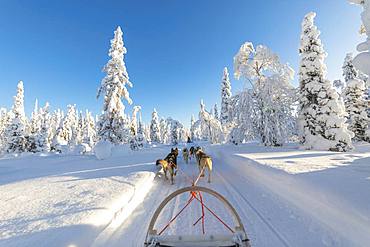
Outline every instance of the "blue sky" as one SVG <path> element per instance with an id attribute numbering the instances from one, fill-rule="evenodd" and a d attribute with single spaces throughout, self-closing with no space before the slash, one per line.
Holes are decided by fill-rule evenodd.
<path id="1" fill-rule="evenodd" d="M 358 34 L 361 8 L 348 4 L 347 0 L 262 0 L 258 1 L 246 0 L 187 0 L 77 1 L 1 0 L 0 8 L 0 106 L 10 108 L 18 80 L 24 80 L 26 112 L 30 114 L 36 97 L 42 105 L 47 100 L 53 109 L 60 108 L 65 109 L 67 104 L 75 103 L 81 111 L 87 108 L 98 114 L 102 108 L 101 100 L 96 100 L 96 91 L 104 75 L 101 70 L 108 59 L 109 42 L 116 27 L 120 25 L 124 33 L 124 41 L 128 52 L 125 60 L 130 78 L 134 85 L 130 92 L 135 105 L 142 105 L 144 121 L 149 121 L 152 110 L 155 106 L 161 116 L 170 116 L 184 122 L 187 126 L 192 114 L 198 114 L 199 102 L 202 97 L 208 109 L 215 103 L 220 101 L 220 83 L 223 67 L 227 66 L 232 73 L 233 57 L 243 42 L 251 41 L 255 44 L 264 44 L 280 55 L 281 61 L 288 62 L 297 71 L 299 60 L 298 51 L 301 20 L 308 11 L 317 11 L 316 23 L 321 31 L 324 46 L 329 55 L 326 59 L 329 79 L 341 78 L 341 66 L 346 52 L 355 52 L 356 43 L 365 38 Z M 242 88 L 243 82 L 232 79 L 233 93 Z"/>

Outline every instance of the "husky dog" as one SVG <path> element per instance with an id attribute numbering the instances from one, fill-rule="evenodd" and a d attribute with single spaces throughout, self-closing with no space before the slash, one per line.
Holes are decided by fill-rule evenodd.
<path id="1" fill-rule="evenodd" d="M 177 168 L 176 164 L 175 164 L 171 161 L 169 161 L 165 159 L 160 159 L 156 161 L 156 166 L 161 165 L 162 168 L 164 172 L 165 178 L 167 181 L 168 179 L 167 175 L 167 171 L 169 172 L 171 179 L 171 184 L 174 184 L 174 176 L 176 176 L 176 172 L 175 169 Z"/>
<path id="2" fill-rule="evenodd" d="M 169 171 L 171 178 L 171 184 L 175 183 L 174 182 L 174 176 L 176 176 L 177 170 L 176 172 L 177 167 L 177 163 L 178 149 L 176 148 L 174 149 L 172 148 L 170 153 L 163 159 L 160 159 L 156 161 L 156 166 L 161 165 L 165 175 L 165 178 L 168 179 L 167 175 L 167 171 Z"/>
<path id="3" fill-rule="evenodd" d="M 199 156 L 198 153 L 197 155 L 198 151 L 202 151 L 204 153 L 201 147 L 200 146 L 196 146 L 198 147 L 194 148 L 194 154 L 197 162 L 199 165 Z"/>
<path id="4" fill-rule="evenodd" d="M 190 147 L 189 151 L 189 155 L 190 161 L 192 157 L 193 159 L 195 156 L 195 149 L 193 145 L 192 147 Z"/>
<path id="5" fill-rule="evenodd" d="M 200 172 L 202 172 L 201 177 L 204 177 L 204 169 L 208 169 L 208 183 L 212 182 L 211 181 L 212 164 L 212 160 L 210 156 L 209 156 L 200 149 L 198 151 L 197 149 L 196 155 L 198 162 L 199 173 Z M 203 169 L 203 173 L 202 171 Z"/>
<path id="6" fill-rule="evenodd" d="M 182 151 L 183 157 L 186 164 L 188 164 L 189 158 L 189 152 L 187 148 L 184 148 Z"/>
<path id="7" fill-rule="evenodd" d="M 168 159 L 173 161 L 176 165 L 177 167 L 177 159 L 179 152 L 177 147 L 174 149 L 175 148 L 171 148 L 171 152 L 169 153 L 165 159 Z"/>

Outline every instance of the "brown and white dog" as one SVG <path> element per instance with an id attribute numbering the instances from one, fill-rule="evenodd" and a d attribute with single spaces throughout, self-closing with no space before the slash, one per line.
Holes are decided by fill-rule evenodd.
<path id="1" fill-rule="evenodd" d="M 189 160 L 189 152 L 187 148 L 185 148 L 182 150 L 183 158 L 186 164 L 188 164 Z"/>
<path id="2" fill-rule="evenodd" d="M 178 150 L 177 148 L 175 149 L 171 149 L 171 151 L 164 159 L 160 159 L 156 161 L 156 166 L 161 165 L 163 171 L 165 176 L 166 180 L 168 179 L 167 175 L 167 171 L 169 172 L 171 179 L 171 184 L 174 184 L 174 177 L 176 176 L 177 162 Z"/>
<path id="3" fill-rule="evenodd" d="M 208 171 L 208 183 L 212 182 L 211 181 L 212 165 L 212 160 L 210 156 L 203 152 L 201 148 L 196 151 L 196 156 L 198 163 L 199 172 L 202 172 L 201 177 L 204 177 L 204 170 L 207 169 Z"/>

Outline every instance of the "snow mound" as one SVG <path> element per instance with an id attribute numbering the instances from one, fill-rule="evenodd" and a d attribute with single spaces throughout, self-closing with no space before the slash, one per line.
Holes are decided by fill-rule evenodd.
<path id="1" fill-rule="evenodd" d="M 112 152 L 112 145 L 110 142 L 106 141 L 99 141 L 94 148 L 95 155 L 97 159 L 101 160 L 106 159 L 110 157 Z"/>

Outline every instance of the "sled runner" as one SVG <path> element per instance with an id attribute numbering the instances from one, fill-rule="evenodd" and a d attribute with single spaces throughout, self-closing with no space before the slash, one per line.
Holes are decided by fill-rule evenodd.
<path id="1" fill-rule="evenodd" d="M 178 190 L 166 197 L 156 210 L 150 222 L 147 233 L 146 239 L 144 245 L 146 247 L 191 247 L 202 247 L 206 246 L 211 247 L 250 247 L 250 243 L 240 218 L 233 206 L 220 194 L 215 191 L 205 187 L 195 186 L 190 186 Z M 201 221 L 202 223 L 202 235 L 162 235 L 162 234 L 188 206 L 191 202 L 199 202 L 202 209 L 202 216 L 193 224 L 195 225 Z M 185 193 L 189 193 L 189 199 L 185 205 L 170 221 L 163 229 L 155 229 L 155 224 L 160 214 L 166 205 L 174 198 Z M 234 227 L 229 226 L 206 205 L 203 200 L 202 193 L 208 194 L 214 197 L 223 204 L 233 217 Z M 214 217 L 222 224 L 224 225 L 228 232 L 224 234 L 205 234 L 204 218 L 205 212 L 209 212 Z"/>

